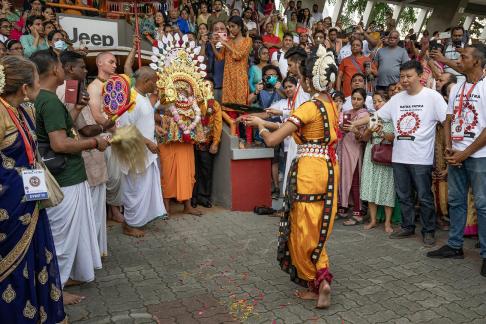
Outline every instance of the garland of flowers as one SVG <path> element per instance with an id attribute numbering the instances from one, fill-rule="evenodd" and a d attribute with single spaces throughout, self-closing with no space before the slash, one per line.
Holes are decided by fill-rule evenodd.
<path id="1" fill-rule="evenodd" d="M 172 115 L 174 120 L 178 125 L 179 129 L 186 135 L 189 135 L 193 129 L 197 126 L 201 119 L 201 111 L 197 103 L 193 102 L 192 107 L 195 113 L 195 116 L 192 122 L 188 125 L 185 123 L 179 114 L 175 105 L 173 104 L 171 105 L 169 109 Z"/>
<path id="2" fill-rule="evenodd" d="M 4 66 L 0 64 L 0 95 L 3 94 L 5 87 L 5 77 Z"/>

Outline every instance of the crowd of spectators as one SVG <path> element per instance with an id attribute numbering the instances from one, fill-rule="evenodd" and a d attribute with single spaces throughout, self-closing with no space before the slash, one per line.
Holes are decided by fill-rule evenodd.
<path id="1" fill-rule="evenodd" d="M 417 34 L 412 28 L 405 36 L 396 30 L 397 23 L 389 14 L 384 25 L 377 24 L 344 26 L 328 17 L 323 17 L 321 5 L 315 4 L 310 8 L 303 7 L 302 1 L 287 1 L 278 9 L 272 0 L 257 1 L 251 0 L 214 0 L 209 2 L 181 0 L 162 4 L 142 15 L 140 22 L 141 36 L 133 42 L 145 41 L 156 46 L 170 38 L 184 37 L 201 48 L 214 89 L 214 97 L 223 107 L 223 111 L 237 124 L 236 131 L 241 149 L 265 146 L 257 130 L 245 124 L 248 115 L 241 110 L 229 108 L 238 106 L 260 111 L 252 115 L 265 119 L 278 128 L 301 104 L 310 99 L 302 73 L 302 62 L 321 48 L 332 52 L 339 67 L 329 91 L 339 115 L 340 138 L 338 148 L 340 170 L 338 218 L 345 218 L 344 226 L 362 225 L 369 216 L 365 229 L 375 228 L 381 220 L 390 238 L 405 238 L 415 234 L 416 206 L 420 206 L 420 217 L 424 246 L 434 246 L 436 229 L 451 230 L 448 245 L 427 255 L 434 258 L 464 257 L 462 250 L 464 234 L 479 237 L 478 244 L 482 258 L 486 259 L 486 196 L 483 188 L 486 153 L 486 120 L 482 101 L 486 96 L 483 78 L 486 53 L 484 45 L 472 45 L 467 32 L 460 26 L 454 26 L 444 32 L 433 31 L 432 38 L 427 30 Z M 2 0 L 2 10 L 0 14 L 0 57 L 19 56 L 32 59 L 37 65 L 43 89 L 49 86 L 53 90 L 65 81 L 63 69 L 70 70 L 70 60 L 85 68 L 83 55 L 93 48 L 75 48 L 56 20 L 56 11 L 37 0 L 26 3 L 23 10 L 14 9 L 8 0 Z M 275 200 L 284 196 L 281 179 L 287 176 L 289 165 L 288 152 L 295 149 L 287 142 L 274 149 L 275 154 L 272 164 L 272 195 Z M 374 162 L 373 155 L 374 147 L 383 143 L 393 143 L 393 161 L 387 165 Z M 94 143 L 99 150 L 107 149 L 105 140 L 77 142 L 77 153 L 90 149 Z M 116 61 L 113 55 L 104 65 L 97 61 L 99 72 L 107 69 L 115 73 Z M 367 127 L 368 120 L 382 119 L 378 126 Z M 149 84 L 153 78 L 144 80 L 142 71 L 140 84 Z M 133 62 L 135 51 L 131 50 L 129 62 Z M 98 123 L 102 131 L 111 126 Z M 486 277 L 486 261 L 481 272 Z M 97 80 L 104 82 L 101 73 Z"/>

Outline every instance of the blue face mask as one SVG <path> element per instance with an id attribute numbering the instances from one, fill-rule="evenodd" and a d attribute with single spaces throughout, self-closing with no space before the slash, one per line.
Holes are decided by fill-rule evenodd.
<path id="1" fill-rule="evenodd" d="M 266 80 L 266 83 L 271 86 L 275 86 L 276 82 L 277 84 L 278 78 L 278 77 L 274 75 L 270 75 L 272 76 L 268 76 Z"/>
<path id="2" fill-rule="evenodd" d="M 55 49 L 63 51 L 67 49 L 67 45 L 63 40 L 59 40 L 54 43 L 54 47 Z"/>

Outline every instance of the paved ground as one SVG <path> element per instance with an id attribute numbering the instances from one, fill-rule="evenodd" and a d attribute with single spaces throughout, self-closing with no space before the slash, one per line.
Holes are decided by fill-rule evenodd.
<path id="1" fill-rule="evenodd" d="M 103 269 L 98 271 L 95 282 L 67 290 L 85 295 L 87 299 L 78 305 L 66 308 L 71 321 L 77 323 L 291 323 L 471 323 L 486 324 L 486 278 L 479 276 L 480 261 L 474 240 L 466 240 L 466 260 L 431 260 L 424 257 L 425 251 L 418 239 L 388 240 L 381 228 L 365 232 L 361 227 L 345 227 L 338 221 L 328 245 L 334 277 L 332 307 L 327 310 L 315 310 L 312 302 L 298 300 L 291 295 L 296 287 L 278 267 L 275 258 L 275 252 L 278 218 L 214 209 L 203 217 L 175 215 L 169 221 L 157 221 L 148 226 L 148 233 L 144 239 L 135 239 L 123 236 L 119 225 L 112 225 L 109 230 L 110 256 L 103 262 Z M 444 239 L 447 233 L 440 233 L 440 238 Z"/>

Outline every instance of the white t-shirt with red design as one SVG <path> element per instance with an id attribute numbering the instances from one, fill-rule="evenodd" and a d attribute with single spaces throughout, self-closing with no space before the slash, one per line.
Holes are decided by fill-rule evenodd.
<path id="1" fill-rule="evenodd" d="M 458 108 L 460 104 L 460 98 L 463 94 L 463 105 L 461 113 L 464 124 L 464 137 L 460 140 L 452 140 L 452 148 L 456 150 L 463 151 L 476 140 L 486 126 L 486 113 L 484 110 L 486 106 L 486 83 L 482 78 L 475 86 L 473 90 L 469 92 L 474 84 L 470 83 L 460 82 L 453 87 L 450 92 L 449 103 L 447 111 L 447 115 L 453 115 L 453 119 L 451 127 L 454 127 L 454 121 L 458 116 Z M 486 147 L 483 147 L 470 156 L 476 158 L 486 157 Z M 470 93 L 469 98 L 467 95 Z"/>
<path id="2" fill-rule="evenodd" d="M 380 109 L 377 111 L 377 115 L 384 120 L 393 122 L 395 131 L 395 140 L 393 144 L 393 149 L 392 162 L 397 163 L 423 165 L 432 165 L 434 158 L 434 147 L 436 128 L 437 122 L 443 122 L 446 117 L 447 103 L 437 91 L 424 87 L 417 95 L 410 95 L 405 91 L 395 95 Z"/>

